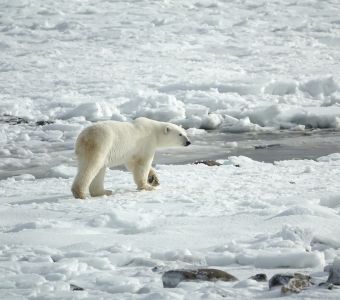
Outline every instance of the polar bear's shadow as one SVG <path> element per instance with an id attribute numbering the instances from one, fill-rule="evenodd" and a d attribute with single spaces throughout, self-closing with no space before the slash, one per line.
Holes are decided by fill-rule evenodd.
<path id="1" fill-rule="evenodd" d="M 140 194 L 147 191 L 142 191 L 135 189 L 137 188 L 131 187 L 132 188 L 124 187 L 117 187 L 119 188 L 110 187 L 110 189 L 112 192 L 112 194 L 108 196 L 105 197 L 108 198 L 113 198 L 116 196 L 127 195 L 131 194 L 133 195 Z M 91 198 L 95 199 L 96 197 L 95 198 L 91 197 Z"/>
<path id="2" fill-rule="evenodd" d="M 28 199 L 21 201 L 17 201 L 11 202 L 8 204 L 13 205 L 27 205 L 35 203 L 37 204 L 48 203 L 54 203 L 59 202 L 63 200 L 66 200 L 70 198 L 70 195 L 68 194 L 57 194 L 57 195 L 39 198 L 37 197 L 32 199 Z"/>

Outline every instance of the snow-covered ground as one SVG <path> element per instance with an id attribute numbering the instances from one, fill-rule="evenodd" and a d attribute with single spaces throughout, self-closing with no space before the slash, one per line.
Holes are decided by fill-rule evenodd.
<path id="1" fill-rule="evenodd" d="M 130 173 L 117 170 L 110 171 L 106 180 L 106 186 L 115 192 L 112 196 L 82 201 L 73 199 L 69 191 L 75 168 L 64 168 L 59 170 L 64 178 L 32 179 L 28 175 L 0 181 L 1 200 L 0 215 L 2 233 L 0 237 L 0 299 L 14 299 L 15 294 L 30 299 L 221 299 L 225 297 L 235 299 L 280 297 L 280 290 L 269 291 L 267 282 L 258 283 L 247 279 L 252 275 L 263 272 L 270 276 L 281 271 L 288 272 L 298 271 L 311 274 L 317 283 L 327 280 L 328 273 L 322 271 L 324 266 L 340 254 L 340 195 L 339 191 L 340 155 L 331 155 L 315 161 L 284 161 L 273 164 L 256 162 L 245 157 L 232 157 L 221 166 L 213 167 L 202 165 L 159 165 L 157 169 L 161 180 L 161 186 L 154 192 L 137 192 Z M 190 268 L 200 266 L 216 267 L 229 272 L 241 280 L 235 283 L 211 282 L 180 283 L 176 289 L 163 288 L 161 278 L 164 271 L 176 268 Z M 317 285 L 299 295 L 316 299 L 340 299 L 340 289 L 330 291 Z M 70 283 L 80 287 L 85 291 L 70 291 Z"/>
<path id="2" fill-rule="evenodd" d="M 309 273 L 319 282 L 328 279 L 322 268 L 340 254 L 340 212 L 339 153 L 318 160 L 292 160 L 273 163 L 259 163 L 241 156 L 232 158 L 219 167 L 199 165 L 157 165 L 162 187 L 153 192 L 136 192 L 130 173 L 113 169 L 107 175 L 107 184 L 115 193 L 110 197 L 78 201 L 71 198 L 70 187 L 75 170 L 74 141 L 79 132 L 94 121 L 110 119 L 129 120 L 141 116 L 177 123 L 188 129 L 194 144 L 184 151 L 174 150 L 160 154 L 158 162 L 186 162 L 202 157 L 217 157 L 227 159 L 228 153 L 243 154 L 238 149 L 252 149 L 257 145 L 276 144 L 278 140 L 286 154 L 298 149 L 317 148 L 312 157 L 319 153 L 340 152 L 337 147 L 340 123 L 340 2 L 336 0 L 291 0 L 269 1 L 247 0 L 120 1 L 108 0 L 36 0 L 0 1 L 0 180 L 0 299 L 164 299 L 275 298 L 281 294 L 278 290 L 268 292 L 268 284 L 246 280 L 250 276 L 263 271 L 269 276 L 288 268 Z M 175 289 L 163 289 L 161 279 L 162 273 L 169 269 L 195 266 L 219 267 L 241 279 L 235 283 L 182 283 Z M 319 299 L 340 298 L 340 291 L 315 287 L 297 296 Z M 280 130 L 288 130 L 294 137 L 285 144 Z M 82 287 L 85 291 L 70 291 L 70 283 Z M 319 150 L 313 141 L 330 149 Z M 275 161 L 277 157 L 270 154 L 266 161 Z M 321 131 L 315 129 L 329 129 L 327 136 Z M 266 141 L 256 142 L 256 136 Z"/>

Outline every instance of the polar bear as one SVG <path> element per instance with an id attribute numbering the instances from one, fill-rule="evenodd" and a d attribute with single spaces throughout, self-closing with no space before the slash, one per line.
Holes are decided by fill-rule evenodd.
<path id="1" fill-rule="evenodd" d="M 161 122 L 142 117 L 136 119 L 132 122 L 103 121 L 86 128 L 81 132 L 76 141 L 75 151 L 78 159 L 78 172 L 74 180 L 72 187 L 72 192 L 75 198 L 85 199 L 88 189 L 92 197 L 106 195 L 111 195 L 112 191 L 104 190 L 104 177 L 106 168 L 124 164 L 128 170 L 132 172 L 134 180 L 139 190 L 152 190 L 159 182 L 155 170 L 151 167 L 156 149 L 164 147 L 187 146 L 191 144 L 184 129 L 172 123 Z M 152 181 L 149 185 L 148 179 Z"/>

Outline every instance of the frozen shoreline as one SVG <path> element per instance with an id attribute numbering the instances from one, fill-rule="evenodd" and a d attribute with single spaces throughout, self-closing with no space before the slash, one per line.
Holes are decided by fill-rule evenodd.
<path id="1" fill-rule="evenodd" d="M 224 133 L 217 131 L 205 131 L 193 129 L 190 131 L 190 137 L 193 143 L 190 147 L 183 149 L 182 148 L 161 150 L 156 153 L 154 164 L 189 164 L 199 160 L 211 160 L 226 159 L 230 156 L 247 156 L 258 161 L 270 162 L 294 159 L 313 159 L 336 152 L 340 152 L 340 146 L 339 142 L 340 132 L 332 129 L 300 131 L 282 131 L 238 133 Z M 30 152 L 26 152 L 27 146 L 23 144 L 23 150 L 15 155 L 8 155 L 3 148 L 1 153 L 3 168 L 0 172 L 0 179 L 23 174 L 31 174 L 37 178 L 52 177 L 58 176 L 58 166 L 76 166 L 76 160 L 73 147 L 76 136 L 71 130 L 67 143 L 47 135 L 38 137 L 38 148 L 33 143 L 29 146 Z M 7 128 L 25 135 L 27 127 L 20 125 L 11 125 Z M 37 164 L 24 158 L 25 156 L 32 157 L 32 153 L 38 157 L 44 158 Z M 36 134 L 41 130 L 41 126 L 34 126 L 29 129 Z M 65 125 L 65 135 L 70 128 Z M 123 166 L 117 168 L 125 170 Z M 76 131 L 81 127 L 76 126 Z"/>
<path id="2" fill-rule="evenodd" d="M 155 159 L 156 163 L 167 164 L 180 164 L 191 163 L 196 160 L 213 159 L 225 159 L 229 156 L 246 156 L 258 161 L 269 162 L 296 159 L 309 159 L 316 160 L 318 157 L 328 155 L 335 152 L 340 152 L 340 143 L 339 145 L 340 132 L 336 130 L 315 130 L 302 132 L 285 131 L 266 133 L 254 133 L 232 134 L 221 133 L 217 131 L 194 136 L 192 147 L 185 149 L 180 149 L 157 152 Z"/>

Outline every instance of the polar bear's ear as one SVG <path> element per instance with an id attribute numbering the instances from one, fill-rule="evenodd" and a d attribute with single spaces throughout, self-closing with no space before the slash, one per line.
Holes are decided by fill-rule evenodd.
<path id="1" fill-rule="evenodd" d="M 166 126 L 164 129 L 164 133 L 166 134 L 170 132 L 170 130 L 171 130 L 169 126 Z"/>

